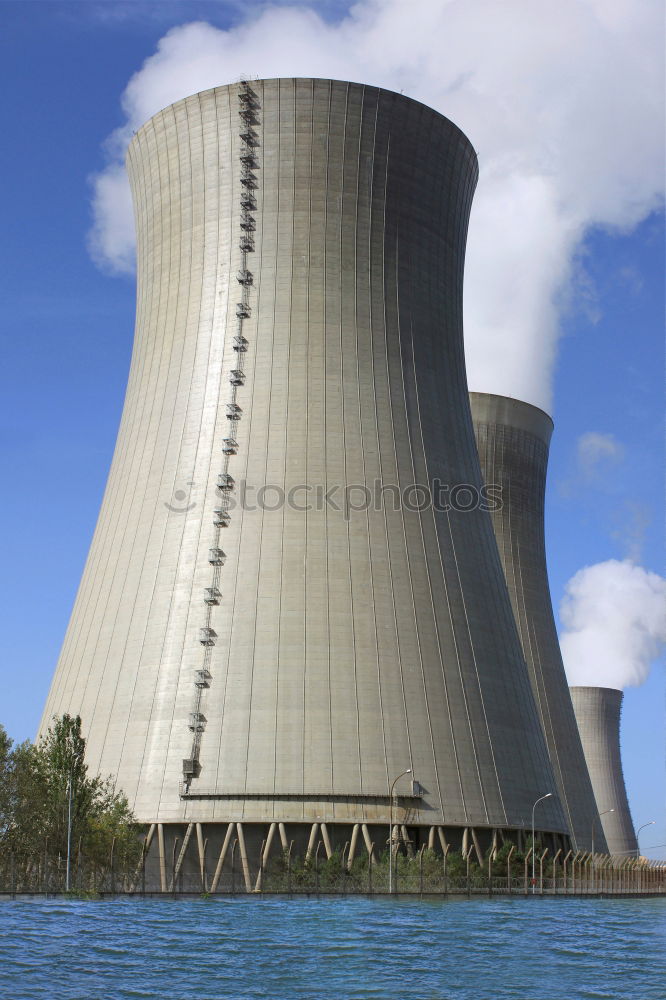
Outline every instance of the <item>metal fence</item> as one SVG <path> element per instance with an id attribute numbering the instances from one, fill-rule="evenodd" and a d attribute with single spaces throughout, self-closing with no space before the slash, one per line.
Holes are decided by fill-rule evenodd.
<path id="1" fill-rule="evenodd" d="M 84 897 L 111 895 L 172 895 L 301 894 L 366 895 L 394 893 L 427 896 L 531 895 L 568 896 L 595 895 L 666 895 L 666 864 L 634 858 L 626 859 L 579 853 L 546 862 L 546 854 L 532 860 L 530 851 L 524 857 L 486 860 L 482 865 L 472 859 L 471 854 L 442 857 L 423 850 L 411 857 L 400 855 L 393 858 L 391 870 L 386 856 L 376 861 L 371 855 L 348 864 L 338 854 L 322 859 L 317 855 L 309 860 L 291 859 L 289 852 L 265 865 L 251 866 L 246 858 L 241 858 L 234 842 L 223 869 L 204 864 L 187 867 L 174 862 L 159 873 L 147 866 L 145 853 L 137 863 L 118 865 L 112 855 L 102 863 L 79 853 L 70 860 L 69 871 L 64 857 L 19 858 L 14 855 L 0 857 L 0 894 L 7 896 L 70 893 Z"/>

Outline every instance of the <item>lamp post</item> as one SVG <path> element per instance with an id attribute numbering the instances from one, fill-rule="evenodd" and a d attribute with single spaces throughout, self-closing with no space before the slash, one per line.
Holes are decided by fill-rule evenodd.
<path id="1" fill-rule="evenodd" d="M 535 846 L 535 808 L 538 803 L 552 796 L 553 793 L 547 793 L 535 801 L 532 808 L 532 893 L 535 894 L 535 857 L 536 853 Z"/>
<path id="2" fill-rule="evenodd" d="M 70 888 L 71 847 L 72 810 L 72 773 L 70 769 L 68 781 L 68 817 L 67 840 L 66 875 L 66 892 L 69 892 Z"/>
<path id="3" fill-rule="evenodd" d="M 637 845 L 636 854 L 637 860 L 640 856 L 640 848 L 638 844 L 638 837 L 642 829 L 643 829 L 651 825 L 655 825 L 655 821 L 650 821 L 640 826 L 636 834 Z"/>
<path id="4" fill-rule="evenodd" d="M 598 817 L 593 817 L 592 821 L 591 840 L 591 849 L 593 857 L 595 853 L 595 845 L 594 838 L 596 818 Z M 599 813 L 599 818 L 604 815 L 615 812 L 614 808 L 612 808 L 603 812 Z"/>
<path id="5" fill-rule="evenodd" d="M 390 787 L 390 815 L 389 838 L 389 893 L 393 893 L 393 854 L 392 850 L 393 838 L 393 791 L 398 780 L 404 776 L 412 773 L 410 768 L 400 773 L 393 781 Z"/>

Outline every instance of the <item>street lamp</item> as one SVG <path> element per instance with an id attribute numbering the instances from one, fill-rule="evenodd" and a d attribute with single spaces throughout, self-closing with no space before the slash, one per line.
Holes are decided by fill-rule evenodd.
<path id="1" fill-rule="evenodd" d="M 67 836 L 66 878 L 66 891 L 69 892 L 70 888 L 71 851 L 72 814 L 72 771 L 70 770 L 68 781 L 68 813 Z"/>
<path id="2" fill-rule="evenodd" d="M 640 826 L 636 834 L 637 845 L 636 854 L 637 860 L 640 856 L 640 848 L 638 844 L 638 837 L 641 830 L 651 825 L 655 825 L 655 821 L 650 821 Z"/>
<path id="3" fill-rule="evenodd" d="M 393 854 L 392 850 L 393 838 L 393 791 L 398 780 L 404 776 L 412 773 L 410 768 L 404 771 L 394 779 L 390 787 L 390 815 L 389 838 L 389 893 L 393 893 Z"/>
<path id="4" fill-rule="evenodd" d="M 592 854 L 594 857 L 595 851 L 594 834 L 595 830 L 596 816 L 593 816 L 592 822 L 591 839 L 591 848 Z M 603 812 L 599 813 L 599 818 L 604 815 L 615 812 L 614 808 L 612 808 Z"/>
<path id="5" fill-rule="evenodd" d="M 535 808 L 538 803 L 552 796 L 553 793 L 548 793 L 534 801 L 532 809 L 532 893 L 535 894 L 535 857 L 536 853 L 535 848 Z"/>

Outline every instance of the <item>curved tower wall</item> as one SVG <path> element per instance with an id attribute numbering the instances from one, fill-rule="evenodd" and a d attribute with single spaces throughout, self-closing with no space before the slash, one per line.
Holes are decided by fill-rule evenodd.
<path id="1" fill-rule="evenodd" d="M 470 396 L 472 417 L 485 484 L 501 488 L 501 503 L 491 516 L 515 617 L 555 775 L 556 787 L 578 849 L 590 850 L 593 824 L 596 830 L 595 846 L 600 852 L 605 849 L 594 795 L 569 693 L 554 620 L 547 573 L 544 522 L 544 506 L 548 456 L 553 424 L 546 412 L 519 400 L 490 394 L 471 392 Z"/>
<path id="2" fill-rule="evenodd" d="M 632 856 L 638 852 L 638 845 L 630 812 L 622 769 L 620 743 L 620 722 L 623 692 L 613 688 L 581 687 L 571 687 L 570 691 L 576 718 L 600 815 L 600 821 L 610 854 Z"/>
<path id="3" fill-rule="evenodd" d="M 178 101 L 138 130 L 127 153 L 139 241 L 136 338 L 122 422 L 102 510 L 43 719 L 64 711 L 82 714 L 92 770 L 115 774 L 142 822 L 387 823 L 391 779 L 409 767 L 420 788 L 402 779 L 396 817 L 414 826 L 525 828 L 535 799 L 554 783 L 489 519 L 485 511 L 453 512 L 394 501 L 415 482 L 481 483 L 462 359 L 462 279 L 468 216 L 477 177 L 476 155 L 466 137 L 444 117 L 405 97 L 371 87 L 327 80 L 281 79 L 221 87 Z M 557 799 L 539 806 L 540 829 L 566 834 L 569 829 Z"/>

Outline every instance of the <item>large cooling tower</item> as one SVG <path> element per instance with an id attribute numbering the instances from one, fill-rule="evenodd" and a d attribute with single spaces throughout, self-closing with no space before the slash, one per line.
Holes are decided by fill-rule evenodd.
<path id="1" fill-rule="evenodd" d="M 612 688 L 584 687 L 571 687 L 571 694 L 576 718 L 589 770 L 609 853 L 616 855 L 633 856 L 639 851 L 630 812 L 622 770 L 620 746 L 620 721 L 623 692 Z"/>
<path id="2" fill-rule="evenodd" d="M 386 846 L 390 785 L 402 771 L 394 819 L 411 842 L 489 844 L 492 837 L 529 827 L 534 800 L 556 788 L 490 523 L 485 511 L 433 508 L 413 485 L 481 483 L 467 394 L 462 343 L 462 279 L 468 215 L 477 177 L 476 156 L 467 138 L 443 116 L 404 96 L 360 84 L 285 78 L 220 87 L 179 101 L 153 117 L 135 134 L 127 154 L 138 237 L 138 301 L 135 345 L 121 427 L 102 509 L 42 724 L 65 710 L 82 716 L 92 770 L 115 774 L 141 821 L 158 825 L 163 877 L 173 831 L 214 841 L 236 822 L 239 839 L 307 840 L 321 828 L 327 852 L 334 842 Z M 538 805 L 537 827 L 562 843 L 570 827 L 555 796 Z"/>
<path id="3" fill-rule="evenodd" d="M 555 774 L 557 790 L 578 849 L 590 850 L 594 825 L 596 850 L 606 850 L 595 799 L 567 685 L 552 608 L 546 562 L 544 520 L 544 506 L 548 455 L 553 423 L 547 414 L 534 406 L 512 398 L 472 392 L 470 396 L 473 423 L 485 482 L 500 498 L 491 514 L 494 529 L 535 697 Z"/>

